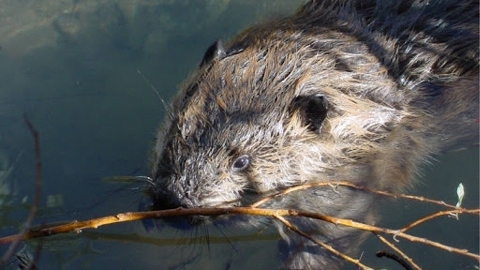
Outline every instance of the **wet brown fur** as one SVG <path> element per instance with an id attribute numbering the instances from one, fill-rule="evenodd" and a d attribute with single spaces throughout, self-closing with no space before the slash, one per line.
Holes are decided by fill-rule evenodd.
<path id="1" fill-rule="evenodd" d="M 224 55 L 208 60 L 185 82 L 173 103 L 170 114 L 159 134 L 153 154 L 152 174 L 157 184 L 151 191 L 158 207 L 220 207 L 246 205 L 255 198 L 286 187 L 314 181 L 346 180 L 375 189 L 398 191 L 412 184 L 420 166 L 439 153 L 461 145 L 470 145 L 478 141 L 478 1 L 393 1 L 329 1 L 309 1 L 295 16 L 250 28 L 228 43 Z M 297 208 L 370 222 L 374 219 L 372 211 L 373 197 L 346 189 L 306 191 L 274 202 L 269 207 Z M 302 239 L 285 232 L 285 238 L 291 253 L 285 261 L 285 267 L 335 267 L 337 259 Z M 313 221 L 296 222 L 300 228 L 317 230 L 319 239 L 330 240 L 335 247 L 348 253 L 364 238 L 351 230 Z M 312 132 L 299 110 L 292 108 L 292 101 L 298 96 L 310 96 L 320 94 L 328 99 L 328 114 L 320 129 Z M 251 164 L 243 171 L 232 170 L 232 163 L 241 155 L 251 156 Z M 246 225 L 258 224 L 251 219 Z"/>

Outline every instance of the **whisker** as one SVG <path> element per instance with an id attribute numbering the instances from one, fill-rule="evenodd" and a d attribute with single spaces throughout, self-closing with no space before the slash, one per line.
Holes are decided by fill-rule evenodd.
<path id="1" fill-rule="evenodd" d="M 156 186 L 156 184 L 151 177 L 147 176 L 110 176 L 102 178 L 102 181 L 114 183 L 127 183 L 142 182 L 146 182 L 152 186 Z"/>
<path id="2" fill-rule="evenodd" d="M 211 253 L 210 246 L 210 242 L 209 233 L 208 226 L 204 226 L 205 230 L 205 239 L 207 247 L 208 252 L 209 256 Z"/>
<path id="3" fill-rule="evenodd" d="M 137 67 L 137 72 L 150 87 L 154 92 L 159 99 L 163 105 L 167 114 L 170 118 L 174 115 L 173 114 L 170 108 L 164 100 L 156 88 L 150 80 L 144 76 L 138 68 Z"/>
<path id="4" fill-rule="evenodd" d="M 214 226 L 221 234 L 236 253 L 238 253 L 238 250 L 234 244 L 228 237 L 224 232 L 219 226 L 218 224 L 214 224 Z"/>

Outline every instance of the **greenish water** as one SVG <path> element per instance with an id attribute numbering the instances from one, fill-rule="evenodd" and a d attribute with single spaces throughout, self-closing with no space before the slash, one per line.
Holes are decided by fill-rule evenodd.
<path id="1" fill-rule="evenodd" d="M 32 200 L 35 172 L 32 138 L 23 120 L 25 112 L 39 132 L 42 156 L 42 184 L 40 209 L 34 224 L 80 220 L 128 211 L 136 211 L 142 196 L 142 184 L 114 184 L 101 181 L 104 177 L 115 175 L 148 175 L 148 158 L 157 127 L 165 115 L 164 107 L 144 77 L 152 83 L 166 101 L 176 92 L 176 86 L 198 65 L 206 48 L 217 38 L 227 39 L 251 23 L 294 11 L 303 1 L 279 0 L 220 0 L 216 1 L 158 0 L 116 1 L 0 0 L 0 178 L 0 236 L 15 233 L 28 214 L 27 209 Z M 277 266 L 277 236 L 268 231 L 252 235 L 252 231 L 239 232 L 228 228 L 209 228 L 209 246 L 206 237 L 193 238 L 205 235 L 205 231 L 185 233 L 166 227 L 159 232 L 147 233 L 140 222 L 107 226 L 99 229 L 44 239 L 38 269 L 268 269 Z M 455 152 L 439 158 L 439 162 L 425 170 L 426 174 L 415 193 L 456 203 L 455 190 L 458 182 L 463 182 L 467 190 L 464 207 L 478 208 L 478 147 L 467 151 Z M 478 216 L 461 216 L 459 221 L 449 218 L 434 220 L 414 233 L 478 253 Z M 426 269 L 474 269 L 475 261 L 403 240 L 399 245 Z M 422 204 L 398 201 L 391 204 L 386 201 L 381 225 L 397 227 L 434 210 Z M 400 269 L 388 260 L 374 258 L 373 253 L 384 248 L 372 240 L 364 244 L 362 260 L 377 268 Z M 36 241 L 29 241 L 19 246 L 30 255 L 35 251 Z M 15 261 L 7 268 L 16 269 Z M 7 247 L 0 246 L 1 255 Z"/>

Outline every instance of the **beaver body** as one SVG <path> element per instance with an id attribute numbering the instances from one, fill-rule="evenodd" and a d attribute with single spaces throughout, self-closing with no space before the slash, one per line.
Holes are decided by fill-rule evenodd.
<path id="1" fill-rule="evenodd" d="M 305 183 L 344 180 L 370 188 L 396 192 L 412 184 L 420 166 L 438 153 L 460 146 L 478 142 L 478 1 L 457 0 L 419 1 L 327 0 L 309 2 L 293 16 L 250 28 L 225 45 L 218 40 L 207 51 L 199 67 L 184 84 L 173 102 L 164 125 L 159 132 L 153 154 L 152 176 L 156 183 L 150 190 L 156 208 L 244 206 L 266 195 L 285 188 Z M 374 222 L 374 197 L 368 194 L 339 187 L 303 190 L 271 201 L 265 207 L 298 209 L 367 222 Z M 307 240 L 279 227 L 289 254 L 284 259 L 284 268 L 326 267 L 330 269 L 340 266 L 338 258 Z M 364 239 L 363 235 L 354 230 L 314 220 L 297 218 L 290 221 L 301 229 L 312 233 L 319 239 L 348 254 Z M 258 217 L 244 217 L 234 221 L 239 226 L 253 226 L 263 223 Z M 206 218 L 194 217 L 186 220 L 185 227 L 204 222 Z M 214 222 L 225 222 L 235 218 L 219 217 Z"/>

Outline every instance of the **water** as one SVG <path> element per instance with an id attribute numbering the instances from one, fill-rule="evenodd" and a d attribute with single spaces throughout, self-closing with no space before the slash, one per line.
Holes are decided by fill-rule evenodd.
<path id="1" fill-rule="evenodd" d="M 42 158 L 42 185 L 40 207 L 35 224 L 86 219 L 129 211 L 136 211 L 143 194 L 141 184 L 114 184 L 100 181 L 108 175 L 149 175 L 149 154 L 157 127 L 164 117 L 166 110 L 144 77 L 146 77 L 166 101 L 176 92 L 176 87 L 200 61 L 205 49 L 217 38 L 226 39 L 252 23 L 294 11 L 303 1 L 278 0 L 246 1 L 237 0 L 201 1 L 125 1 L 0 0 L 0 136 L 1 176 L 8 176 L 0 180 L 0 188 L 8 186 L 10 196 L 0 207 L 0 236 L 15 233 L 26 218 L 28 206 L 32 201 L 35 172 L 32 138 L 22 118 L 25 113 L 39 132 Z M 87 230 L 80 234 L 72 234 L 46 238 L 43 242 L 38 267 L 44 269 L 179 269 L 187 268 L 214 269 L 268 269 L 276 266 L 278 237 L 273 230 L 238 232 L 230 228 L 209 228 L 208 239 L 204 230 L 193 233 L 181 233 L 165 226 L 160 232 L 146 233 L 140 221 L 107 226 L 96 230 Z M 478 207 L 478 148 L 467 151 L 450 153 L 429 169 L 415 193 L 455 203 L 455 186 L 462 180 L 468 190 L 463 206 Z M 428 236 L 478 253 L 478 217 L 461 216 L 459 221 L 445 218 L 430 222 L 426 230 Z M 406 244 L 405 248 L 427 269 L 474 269 L 475 261 L 441 251 Z M 382 223 L 392 227 L 409 221 L 416 211 L 424 210 L 423 216 L 431 210 L 423 205 L 400 201 L 385 208 Z M 364 247 L 364 259 L 376 267 L 399 268 L 387 260 L 372 258 L 379 245 L 370 240 Z M 19 246 L 31 255 L 35 251 L 36 241 L 29 241 Z M 6 246 L 0 246 L 1 255 Z"/>

